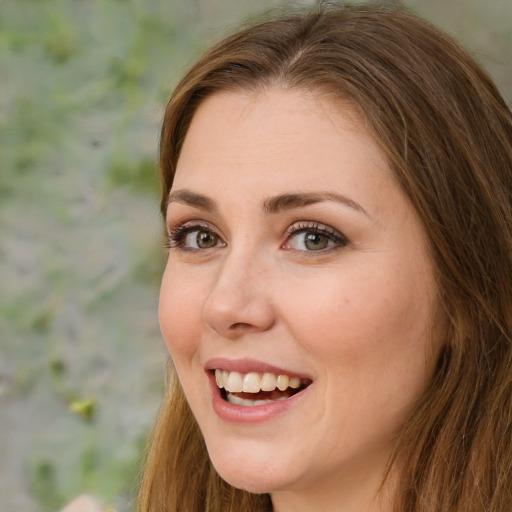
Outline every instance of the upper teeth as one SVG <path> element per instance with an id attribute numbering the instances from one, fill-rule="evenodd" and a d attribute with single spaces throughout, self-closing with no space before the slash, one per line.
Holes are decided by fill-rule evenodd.
<path id="1" fill-rule="evenodd" d="M 300 387 L 301 379 L 295 376 L 291 377 L 283 374 L 277 375 L 270 373 L 265 373 L 261 374 L 256 372 L 252 372 L 244 374 L 233 371 L 232 372 L 216 369 L 215 376 L 218 387 L 222 388 L 231 393 L 237 393 L 241 392 L 252 393 L 257 393 L 261 391 L 272 391 L 276 389 L 283 391 L 289 387 L 295 389 Z"/>

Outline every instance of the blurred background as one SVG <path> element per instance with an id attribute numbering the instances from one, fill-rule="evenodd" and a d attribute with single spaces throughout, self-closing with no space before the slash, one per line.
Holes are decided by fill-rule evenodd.
<path id="1" fill-rule="evenodd" d="M 55 512 L 81 492 L 88 492 L 118 511 L 133 511 L 142 451 L 161 399 L 167 355 L 159 334 L 157 319 L 158 285 L 165 259 L 158 208 L 158 183 L 156 161 L 160 122 L 169 92 L 190 63 L 203 48 L 238 23 L 271 8 L 301 3 L 267 0 L 0 0 L 0 512 Z M 492 75 L 508 102 L 512 104 L 512 1 L 503 0 L 404 0 L 404 4 L 459 38 Z"/>

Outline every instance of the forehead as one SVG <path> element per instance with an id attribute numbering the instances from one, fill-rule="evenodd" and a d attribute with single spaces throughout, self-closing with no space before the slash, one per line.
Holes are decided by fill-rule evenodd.
<path id="1" fill-rule="evenodd" d="M 217 142 L 219 137 L 224 137 L 232 128 L 232 134 L 240 138 L 246 134 L 245 130 L 250 131 L 254 142 L 265 142 L 265 137 L 269 138 L 279 135 L 282 142 L 301 139 L 324 138 L 331 132 L 337 131 L 345 136 L 348 131 L 373 143 L 365 125 L 355 108 L 349 101 L 326 94 L 305 89 L 290 89 L 278 87 L 270 87 L 247 91 L 243 90 L 230 90 L 218 92 L 208 97 L 200 104 L 193 117 L 185 138 L 188 143 L 200 132 L 201 142 Z M 222 126 L 222 131 L 210 131 L 210 138 L 206 135 L 215 123 L 218 128 Z"/>
<path id="2" fill-rule="evenodd" d="M 332 189 L 343 194 L 350 193 L 363 196 L 371 190 L 376 192 L 393 180 L 384 156 L 351 105 L 346 102 L 332 100 L 323 95 L 309 92 L 274 88 L 274 89 L 246 92 L 221 92 L 209 97 L 201 104 L 193 118 L 182 148 L 172 189 L 189 188 L 208 195 L 213 191 L 254 196 L 260 192 L 272 195 L 293 191 L 302 192 L 321 189 Z"/>

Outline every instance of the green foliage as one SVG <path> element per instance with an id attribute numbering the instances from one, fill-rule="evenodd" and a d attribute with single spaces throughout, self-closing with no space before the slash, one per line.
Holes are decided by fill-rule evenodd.
<path id="1" fill-rule="evenodd" d="M 40 334 L 44 333 L 48 331 L 53 317 L 53 310 L 45 308 L 37 312 L 36 316 L 32 319 L 30 327 L 35 331 Z"/>
<path id="2" fill-rule="evenodd" d="M 150 253 L 148 258 L 138 262 L 133 268 L 133 279 L 138 282 L 143 283 L 154 283 L 155 286 L 159 286 L 162 274 L 165 267 L 166 257 L 166 253 L 162 250 L 163 244 L 163 240 L 161 246 L 155 246 L 154 250 Z"/>
<path id="3" fill-rule="evenodd" d="M 157 197 L 159 188 L 158 169 L 155 161 L 148 158 L 144 158 L 138 161 L 133 162 L 116 158 L 107 170 L 106 179 L 107 185 L 110 191 L 119 187 L 127 187 L 136 193 L 149 193 L 151 197 Z"/>
<path id="4" fill-rule="evenodd" d="M 52 378 L 59 380 L 62 378 L 66 371 L 66 367 L 65 363 L 62 359 L 54 357 L 55 358 L 51 358 L 48 364 L 50 372 Z"/>
<path id="5" fill-rule="evenodd" d="M 59 11 L 53 10 L 50 14 L 43 46 L 49 57 L 57 64 L 63 64 L 69 60 L 78 49 L 78 42 L 76 32 L 72 19 L 68 16 L 63 16 L 60 10 Z"/>
<path id="6" fill-rule="evenodd" d="M 74 400 L 70 403 L 69 410 L 74 413 L 78 414 L 83 420 L 88 422 L 92 421 L 96 413 L 98 404 L 94 397 L 89 399 L 81 400 Z"/>
<path id="7" fill-rule="evenodd" d="M 54 512 L 63 506 L 63 500 L 58 488 L 55 464 L 53 461 L 43 460 L 36 462 L 30 473 L 30 479 L 29 483 L 31 491 L 39 504 L 41 512 Z"/>

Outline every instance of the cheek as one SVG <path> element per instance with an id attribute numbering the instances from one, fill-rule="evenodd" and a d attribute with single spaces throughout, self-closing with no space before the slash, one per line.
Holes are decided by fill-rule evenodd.
<path id="1" fill-rule="evenodd" d="M 192 355 L 196 351 L 199 338 L 198 334 L 201 327 L 202 295 L 200 286 L 194 286 L 194 280 L 189 279 L 186 275 L 175 270 L 168 264 L 164 273 L 161 284 L 159 304 L 159 318 L 160 328 L 169 353 L 175 362 Z"/>
<path id="2" fill-rule="evenodd" d="M 301 287 L 311 292 L 298 294 L 296 287 L 283 285 L 287 298 L 283 300 L 283 308 L 287 308 L 289 325 L 304 348 L 310 355 L 321 360 L 329 368 L 343 367 L 351 373 L 354 379 L 364 378 L 367 383 L 373 380 L 384 380 L 420 371 L 424 376 L 426 347 L 430 340 L 429 329 L 431 322 L 432 292 L 428 281 L 424 282 L 413 272 L 404 272 L 404 268 L 383 267 L 387 271 L 379 272 L 377 266 L 371 264 L 368 272 L 338 273 L 338 279 L 334 276 L 323 281 L 313 279 L 310 286 L 302 281 Z"/>

